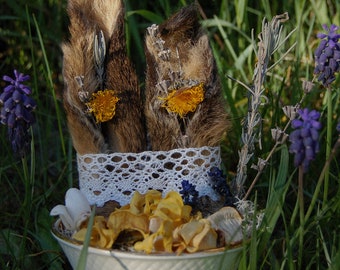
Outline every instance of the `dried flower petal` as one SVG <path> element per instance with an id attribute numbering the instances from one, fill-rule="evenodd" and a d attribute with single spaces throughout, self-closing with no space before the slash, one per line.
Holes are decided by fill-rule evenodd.
<path id="1" fill-rule="evenodd" d="M 89 203 L 86 198 L 81 191 L 75 188 L 71 188 L 66 192 L 65 199 L 65 205 L 58 205 L 53 208 L 50 212 L 50 216 L 59 216 L 60 219 L 64 226 L 68 230 L 75 230 L 79 228 L 82 223 L 89 217 L 91 213 L 91 209 Z"/>
<path id="2" fill-rule="evenodd" d="M 213 228 L 217 229 L 223 232 L 226 244 L 235 244 L 239 242 L 243 239 L 242 222 L 243 220 L 239 212 L 235 208 L 231 207 L 224 207 L 218 211 L 207 218 L 211 223 Z"/>
<path id="3" fill-rule="evenodd" d="M 114 117 L 116 108 L 116 105 L 119 100 L 119 98 L 115 95 L 115 91 L 111 90 L 105 90 L 101 91 L 100 89 L 100 91 L 93 93 L 90 101 L 85 104 L 89 107 L 89 112 L 94 114 L 97 123 L 105 122 L 110 120 Z"/>
<path id="4" fill-rule="evenodd" d="M 201 219 L 199 220 L 194 220 L 188 223 L 182 225 L 176 228 L 174 232 L 174 241 L 177 248 L 176 252 L 179 254 L 184 251 L 191 253 L 203 250 L 214 248 L 216 247 L 217 238 L 217 234 L 215 230 L 211 227 L 211 223 L 206 219 Z"/>
<path id="5" fill-rule="evenodd" d="M 183 252 L 188 252 L 190 253 L 215 248 L 217 247 L 217 239 L 218 235 L 216 230 L 222 230 L 226 237 L 227 244 L 233 243 L 241 239 L 239 234 L 240 228 L 239 220 L 240 216 L 234 208 L 224 208 L 220 211 L 218 216 L 213 215 L 208 219 L 203 219 L 200 214 L 193 216 L 191 214 L 191 206 L 185 205 L 179 193 L 171 190 L 163 199 L 160 192 L 155 190 L 150 190 L 145 194 L 135 193 L 130 203 L 111 213 L 108 219 L 101 216 L 95 216 L 94 223 L 91 233 L 90 242 L 91 246 L 102 248 L 112 248 L 121 233 L 130 232 L 134 232 L 132 242 L 136 251 L 144 251 L 145 253 L 158 252 L 175 252 L 179 254 Z M 84 222 L 78 231 L 73 234 L 72 238 L 83 243 L 86 236 L 88 222 Z M 233 238 L 237 232 L 237 240 Z"/>
<path id="6" fill-rule="evenodd" d="M 184 88 L 176 90 L 172 90 L 166 98 L 159 98 L 164 101 L 162 107 L 166 108 L 168 112 L 176 113 L 182 118 L 190 112 L 194 112 L 199 104 L 204 100 L 204 84 L 200 82 L 200 84 L 193 86 L 189 88 Z"/>
<path id="7" fill-rule="evenodd" d="M 302 88 L 303 90 L 306 94 L 311 92 L 312 91 L 314 87 L 314 83 L 310 81 L 304 80 L 303 79 Z"/>
<path id="8" fill-rule="evenodd" d="M 272 139 L 273 137 L 274 141 L 281 144 L 285 142 L 288 136 L 284 131 L 279 128 L 273 128 L 272 130 L 271 128 Z"/>
<path id="9" fill-rule="evenodd" d="M 284 106 L 283 109 L 284 114 L 291 120 L 295 119 L 296 118 L 297 110 L 295 106 Z"/>

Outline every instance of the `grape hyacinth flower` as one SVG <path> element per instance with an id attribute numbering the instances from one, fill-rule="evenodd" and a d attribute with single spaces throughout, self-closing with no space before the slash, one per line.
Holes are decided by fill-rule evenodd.
<path id="1" fill-rule="evenodd" d="M 338 31 L 339 27 L 333 24 L 329 27 L 323 24 L 323 29 L 328 33 L 320 33 L 316 36 L 321 39 L 320 43 L 314 53 L 316 65 L 314 70 L 314 74 L 318 75 L 318 81 L 322 83 L 327 88 L 335 79 L 335 73 L 338 73 L 340 70 L 340 45 L 338 41 L 340 37 L 340 34 L 335 33 Z"/>
<path id="2" fill-rule="evenodd" d="M 22 83 L 30 79 L 29 75 L 25 75 L 15 70 L 14 71 L 15 78 L 14 79 L 6 75 L 2 77 L 4 81 L 10 83 L 4 89 L 0 96 L 0 122 L 8 127 L 8 135 L 13 151 L 21 156 L 25 154 L 29 148 L 31 139 L 28 131 L 35 120 L 32 113 L 36 106 L 35 101 L 29 96 L 31 93 L 31 89 Z"/>
<path id="3" fill-rule="evenodd" d="M 226 177 L 223 173 L 224 172 L 217 167 L 212 167 L 208 173 L 210 180 L 213 189 L 222 196 L 225 200 L 225 206 L 234 206 L 234 203 L 235 199 L 232 193 L 231 193 L 229 185 L 227 184 Z"/>
<path id="4" fill-rule="evenodd" d="M 298 110 L 298 113 L 300 117 L 299 119 L 294 119 L 291 125 L 295 130 L 290 134 L 289 139 L 291 143 L 289 150 L 290 152 L 295 154 L 294 159 L 294 166 L 302 166 L 304 173 L 308 170 L 310 162 L 315 159 L 316 153 L 319 152 L 319 131 L 321 128 L 321 124 L 319 121 L 320 113 L 315 110 L 308 111 L 310 110 L 306 108 Z"/>
<path id="5" fill-rule="evenodd" d="M 186 180 L 184 180 L 181 182 L 182 186 L 182 190 L 180 190 L 180 195 L 181 193 L 184 203 L 185 204 L 190 205 L 194 205 L 196 202 L 198 198 L 199 193 L 198 192 L 196 189 L 196 186 L 190 183 Z"/>

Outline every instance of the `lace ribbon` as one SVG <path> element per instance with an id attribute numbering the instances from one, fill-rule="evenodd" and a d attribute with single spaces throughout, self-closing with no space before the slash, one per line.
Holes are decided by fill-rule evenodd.
<path id="1" fill-rule="evenodd" d="M 110 200 L 118 201 L 122 206 L 129 203 L 134 191 L 144 193 L 151 189 L 155 189 L 163 192 L 163 195 L 172 190 L 178 191 L 182 190 L 182 181 L 187 180 L 192 184 L 196 186 L 199 196 L 207 195 L 214 200 L 218 200 L 218 196 L 211 186 L 208 174 L 211 167 L 220 167 L 221 163 L 220 152 L 220 147 L 202 147 L 200 148 L 187 148 L 175 149 L 168 151 L 147 151 L 139 153 L 88 154 L 84 155 L 77 155 L 79 178 L 79 185 L 80 189 L 85 195 L 91 204 L 95 204 L 100 207 L 106 202 Z"/>

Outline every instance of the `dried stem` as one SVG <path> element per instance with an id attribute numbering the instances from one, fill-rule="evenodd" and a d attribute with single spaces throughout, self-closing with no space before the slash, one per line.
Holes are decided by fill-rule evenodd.
<path id="1" fill-rule="evenodd" d="M 248 89 L 249 95 L 249 106 L 247 116 L 246 116 L 241 138 L 243 146 L 239 152 L 239 162 L 237 168 L 237 174 L 232 184 L 235 196 L 241 197 L 243 190 L 243 186 L 247 177 L 247 166 L 249 161 L 252 157 L 255 149 L 255 143 L 258 143 L 261 148 L 261 127 L 262 119 L 259 108 L 263 103 L 264 98 L 263 93 L 264 89 L 263 85 L 265 81 L 267 71 L 272 54 L 276 51 L 280 44 L 279 42 L 282 28 L 281 23 L 288 20 L 288 14 L 285 13 L 280 15 L 275 16 L 270 23 L 269 23 L 264 20 L 262 26 L 262 31 L 258 36 L 259 40 L 256 53 L 258 61 L 255 67 L 253 78 L 253 85 L 250 91 Z"/>
<path id="2" fill-rule="evenodd" d="M 289 117 L 289 120 L 286 124 L 283 130 L 279 129 L 275 129 L 278 135 L 274 136 L 275 144 L 267 156 L 265 160 L 261 159 L 260 158 L 257 166 L 255 166 L 258 171 L 254 179 L 248 189 L 243 199 L 246 200 L 250 194 L 253 188 L 257 182 L 263 171 L 265 166 L 269 163 L 268 162 L 278 147 L 284 143 L 288 137 L 286 133 L 286 131 L 291 124 L 291 123 L 295 118 L 295 113 L 300 107 L 302 103 L 306 96 L 306 93 L 304 93 L 301 99 L 296 105 L 291 107 L 291 111 L 294 115 L 291 114 Z M 263 163 L 263 166 L 258 165 Z"/>

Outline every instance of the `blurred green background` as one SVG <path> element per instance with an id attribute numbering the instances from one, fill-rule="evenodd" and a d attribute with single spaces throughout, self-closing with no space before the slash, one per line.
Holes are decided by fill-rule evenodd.
<path id="1" fill-rule="evenodd" d="M 67 129 L 64 112 L 60 98 L 63 87 L 61 43 L 68 39 L 68 18 L 66 12 L 67 1 L 53 0 L 0 0 L 0 74 L 13 76 L 13 68 L 31 76 L 30 86 L 33 90 L 33 96 L 38 104 L 35 112 L 36 122 L 33 127 L 32 153 L 23 161 L 12 154 L 8 140 L 6 126 L 0 126 L 0 269 L 70 269 L 66 259 L 50 232 L 51 225 L 54 219 L 49 216 L 50 209 L 56 204 L 63 203 L 65 190 L 78 185 L 74 151 Z M 232 179 L 236 171 L 241 132 L 241 122 L 247 111 L 247 93 L 243 87 L 226 77 L 228 75 L 250 85 L 256 60 L 251 41 L 252 29 L 256 38 L 264 18 L 269 20 L 276 15 L 288 11 L 290 20 L 284 24 L 282 35 L 286 36 L 291 30 L 296 30 L 273 57 L 273 63 L 281 57 L 286 50 L 295 44 L 294 48 L 284 58 L 269 74 L 265 88 L 269 102 L 262 109 L 262 149 L 256 149 L 256 156 L 266 156 L 273 144 L 270 134 L 271 127 L 283 126 L 286 120 L 281 110 L 282 106 L 296 103 L 302 96 L 301 79 L 312 80 L 314 64 L 313 53 L 318 44 L 316 34 L 322 30 L 322 24 L 340 24 L 340 3 L 336 0 L 292 0 L 282 1 L 212 0 L 200 2 L 202 23 L 209 35 L 223 86 L 224 95 L 233 126 L 222 144 L 224 166 L 227 173 L 227 182 Z M 291 161 L 287 161 L 289 165 L 279 187 L 274 184 L 283 155 L 280 149 L 273 157 L 251 196 L 252 201 L 256 199 L 260 209 L 268 208 L 268 202 L 276 189 L 278 198 L 275 217 L 269 230 L 259 231 L 247 248 L 248 255 L 242 257 L 240 269 L 340 269 L 340 236 L 339 153 L 330 165 L 330 176 L 326 201 L 321 190 L 316 204 L 304 227 L 304 243 L 298 243 L 300 225 L 292 219 L 297 200 L 297 176 Z M 126 28 L 128 52 L 137 70 L 140 84 L 143 90 L 145 76 L 144 35 L 146 28 L 153 23 L 160 23 L 180 8 L 192 2 L 183 0 L 137 1 L 126 1 Z M 313 196 L 321 170 L 325 162 L 325 148 L 323 147 L 305 178 L 305 203 L 307 208 Z M 307 97 L 303 105 L 320 110 L 325 118 L 327 107 L 325 89 L 319 87 Z M 333 112 L 333 127 L 340 115 L 339 104 L 339 77 L 332 92 Z M 255 173 L 249 169 L 249 185 Z M 304 245 L 303 255 L 298 252 L 298 245 Z M 325 141 L 325 128 L 321 133 L 321 141 Z M 332 136 L 334 143 L 338 136 L 334 129 Z M 6 85 L 0 81 L 1 90 Z"/>

